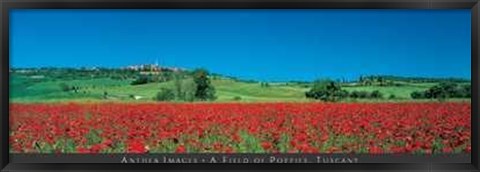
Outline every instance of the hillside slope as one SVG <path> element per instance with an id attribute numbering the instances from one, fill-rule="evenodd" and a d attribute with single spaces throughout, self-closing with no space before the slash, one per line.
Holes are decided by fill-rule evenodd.
<path id="1" fill-rule="evenodd" d="M 34 79 L 21 76 L 12 76 L 10 84 L 10 96 L 12 101 L 17 102 L 38 102 L 61 101 L 130 101 L 134 102 L 153 101 L 153 98 L 161 88 L 174 88 L 174 81 L 159 83 L 151 83 L 140 85 L 130 85 L 131 80 L 116 80 L 108 78 L 73 80 L 64 81 L 62 80 Z M 260 83 L 243 82 L 230 79 L 213 79 L 212 82 L 216 90 L 217 101 L 223 102 L 228 101 L 255 102 L 264 101 L 264 102 L 293 101 L 312 101 L 305 98 L 305 92 L 310 89 L 293 84 L 278 84 L 272 83 L 267 87 L 262 87 Z M 436 83 L 413 83 L 400 86 L 362 86 L 342 87 L 348 91 L 368 91 L 379 90 L 387 98 L 391 95 L 395 96 L 397 100 L 411 100 L 410 96 L 411 92 L 425 90 Z M 73 85 L 79 87 L 78 92 L 70 91 L 62 91 L 60 84 Z M 105 99 L 105 92 L 108 94 L 107 99 Z"/>

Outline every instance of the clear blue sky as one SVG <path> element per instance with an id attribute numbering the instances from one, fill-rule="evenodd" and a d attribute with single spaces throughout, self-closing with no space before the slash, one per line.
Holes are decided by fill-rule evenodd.
<path id="1" fill-rule="evenodd" d="M 154 63 L 157 59 L 161 65 L 189 68 L 203 67 L 213 72 L 242 78 L 274 81 L 289 80 L 310 80 L 324 77 L 353 79 L 360 75 L 373 74 L 386 74 L 407 76 L 450 77 L 471 78 L 470 37 L 470 10 L 12 10 L 10 21 L 11 67 L 39 67 L 43 66 L 72 67 L 90 66 L 119 67 L 134 64 Z"/>

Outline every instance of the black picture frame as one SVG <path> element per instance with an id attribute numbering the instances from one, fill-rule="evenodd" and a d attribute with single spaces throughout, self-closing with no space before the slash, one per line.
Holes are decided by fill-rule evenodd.
<path id="1" fill-rule="evenodd" d="M 106 170 L 127 171 L 146 171 L 157 170 L 166 171 L 189 170 L 235 170 L 239 171 L 254 170 L 260 171 L 285 170 L 291 171 L 306 170 L 312 171 L 364 170 L 370 171 L 375 170 L 385 171 L 389 170 L 410 171 L 480 171 L 479 128 L 478 100 L 480 96 L 478 78 L 479 80 L 479 44 L 478 40 L 479 32 L 479 7 L 478 0 L 154 0 L 48 0 L 2 0 L 0 4 L 1 36 L 1 65 L 0 69 L 1 87 L 0 107 L 1 111 L 0 120 L 0 150 L 1 154 L 0 161 L 0 170 L 5 171 L 52 171 L 56 170 L 67 171 L 102 171 Z M 471 100 L 472 106 L 472 144 L 471 163 L 463 164 L 307 164 L 185 164 L 39 164 L 13 163 L 9 162 L 9 147 L 8 142 L 9 126 L 9 14 L 10 9 L 471 9 L 471 50 L 472 90 L 473 96 Z"/>

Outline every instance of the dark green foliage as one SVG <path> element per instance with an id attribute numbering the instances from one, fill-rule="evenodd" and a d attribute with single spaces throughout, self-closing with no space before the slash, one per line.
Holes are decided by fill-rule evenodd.
<path id="1" fill-rule="evenodd" d="M 463 97 L 466 97 L 471 98 L 471 85 L 469 84 L 467 85 L 463 85 L 461 89 L 462 91 L 463 89 Z"/>
<path id="2" fill-rule="evenodd" d="M 350 98 L 359 99 L 382 99 L 384 94 L 377 90 L 375 90 L 371 92 L 365 91 L 352 91 L 349 95 Z"/>
<path id="3" fill-rule="evenodd" d="M 170 101 L 175 99 L 175 95 L 173 90 L 165 88 L 162 88 L 157 94 L 155 98 L 155 100 L 160 101 Z"/>
<path id="4" fill-rule="evenodd" d="M 198 69 L 194 71 L 194 81 L 196 85 L 196 87 L 195 98 L 202 101 L 213 100 L 217 99 L 216 98 L 215 93 L 215 89 L 211 83 L 210 79 L 208 77 L 209 74 L 207 70 L 203 69 Z"/>
<path id="5" fill-rule="evenodd" d="M 397 97 L 393 94 L 392 94 L 387 98 L 391 99 L 395 99 Z"/>
<path id="6" fill-rule="evenodd" d="M 71 89 L 72 90 L 76 93 L 79 91 L 80 87 L 76 86 L 72 86 Z"/>
<path id="7" fill-rule="evenodd" d="M 374 92 L 373 90 L 370 94 L 370 98 L 379 99 L 383 98 L 383 95 L 380 91 L 376 90 Z"/>
<path id="8" fill-rule="evenodd" d="M 145 76 L 141 76 L 139 77 L 135 80 L 131 82 L 131 85 L 139 85 L 146 84 L 152 81 L 150 77 Z"/>
<path id="9" fill-rule="evenodd" d="M 426 92 L 419 91 L 415 91 L 410 94 L 411 98 L 415 99 L 419 99 L 426 98 L 425 93 Z"/>
<path id="10" fill-rule="evenodd" d="M 340 99 L 348 98 L 349 96 L 349 92 L 345 90 L 341 90 L 336 92 L 335 92 L 334 96 L 339 98 Z"/>
<path id="11" fill-rule="evenodd" d="M 418 77 L 404 77 L 400 76 L 384 75 L 371 75 L 367 76 L 361 76 L 358 78 L 358 82 L 360 85 L 367 86 L 402 86 L 402 82 L 405 83 L 405 82 L 410 83 L 464 83 L 471 82 L 467 79 L 457 78 L 440 78 Z"/>
<path id="12" fill-rule="evenodd" d="M 385 75 L 373 75 L 369 76 L 361 76 L 359 79 L 360 82 L 363 79 L 370 79 L 370 80 L 378 78 L 382 78 L 382 80 L 391 81 L 399 81 L 413 83 L 425 83 L 442 82 L 446 82 L 463 83 L 470 82 L 470 80 L 461 78 L 443 78 L 423 77 L 405 77 L 401 76 Z"/>
<path id="13" fill-rule="evenodd" d="M 71 88 L 73 88 L 64 83 L 60 83 L 62 84 L 59 84 L 60 89 L 65 92 L 71 91 Z"/>
<path id="14" fill-rule="evenodd" d="M 261 82 L 260 85 L 261 83 L 261 87 L 268 87 L 266 88 L 270 87 L 270 84 L 268 82 Z"/>
<path id="15" fill-rule="evenodd" d="M 370 98 L 370 93 L 367 91 L 352 91 L 350 94 L 350 98 L 359 98 L 361 99 Z"/>
<path id="16" fill-rule="evenodd" d="M 359 95 L 359 91 L 352 91 L 349 95 L 350 98 L 354 98 L 355 99 L 361 97 Z"/>
<path id="17" fill-rule="evenodd" d="M 319 80 L 314 83 L 313 88 L 309 91 L 304 94 L 308 98 L 318 99 L 318 100 L 334 102 L 346 97 L 345 95 L 348 95 L 348 91 L 347 93 L 346 91 L 341 89 L 340 85 L 336 82 L 329 80 Z"/>
<path id="18" fill-rule="evenodd" d="M 456 83 L 452 82 L 443 82 L 439 84 L 434 86 L 425 91 L 420 91 L 412 92 L 410 96 L 414 99 L 437 99 L 442 100 L 450 98 L 471 98 L 471 86 L 470 84 L 466 85 L 460 85 Z"/>
<path id="19" fill-rule="evenodd" d="M 235 96 L 233 99 L 233 100 L 238 101 L 242 99 L 240 96 Z"/>

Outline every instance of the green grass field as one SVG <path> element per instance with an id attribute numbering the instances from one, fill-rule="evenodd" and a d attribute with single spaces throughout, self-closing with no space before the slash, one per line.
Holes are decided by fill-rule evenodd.
<path id="1" fill-rule="evenodd" d="M 41 79 L 33 79 L 25 76 L 17 75 L 12 75 L 10 83 L 10 100 L 14 102 L 47 102 L 70 101 L 126 101 L 137 102 L 154 101 L 153 98 L 161 88 L 174 88 L 174 82 L 151 83 L 140 85 L 130 85 L 131 80 L 116 80 L 108 78 L 98 79 L 85 79 L 62 81 L 63 80 Z M 234 101 L 241 102 L 290 102 L 313 101 L 305 98 L 305 92 L 310 89 L 294 84 L 277 84 L 273 83 L 268 87 L 263 87 L 258 83 L 251 83 L 236 81 L 229 79 L 215 79 L 211 81 L 216 90 L 217 102 L 230 102 Z M 437 83 L 407 83 L 400 86 L 350 86 L 342 88 L 348 91 L 369 91 L 378 90 L 384 95 L 384 99 L 378 100 L 359 99 L 343 101 L 413 101 L 410 97 L 411 92 L 416 91 L 424 91 Z M 78 92 L 69 91 L 69 92 L 62 91 L 59 85 L 63 83 L 80 87 Z M 108 92 L 108 99 L 104 99 L 104 91 Z M 391 95 L 395 95 L 395 99 L 387 99 Z M 131 98 L 133 96 L 137 97 L 138 99 Z"/>

